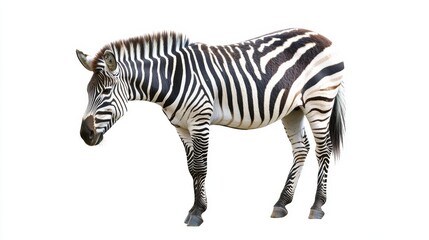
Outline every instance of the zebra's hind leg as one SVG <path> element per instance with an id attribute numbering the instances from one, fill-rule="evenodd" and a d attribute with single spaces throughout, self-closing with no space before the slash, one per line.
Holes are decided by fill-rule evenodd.
<path id="1" fill-rule="evenodd" d="M 321 115 L 315 114 L 306 114 L 308 120 L 310 124 L 312 131 L 316 144 L 316 158 L 317 158 L 319 167 L 317 183 L 317 187 L 315 199 L 313 206 L 311 208 L 309 216 L 310 219 L 319 219 L 323 218 L 324 214 L 322 207 L 326 202 L 327 196 L 327 178 L 330 159 L 331 154 L 332 150 L 332 146 L 330 138 L 329 125 L 329 118 L 325 114 L 330 114 L 331 112 L 329 109 L 321 112 L 325 113 Z M 318 111 L 312 111 L 315 112 L 320 112 Z"/>
<path id="2" fill-rule="evenodd" d="M 301 172 L 304 162 L 309 150 L 309 144 L 303 123 L 304 115 L 301 109 L 297 108 L 282 120 L 285 129 L 292 146 L 293 152 L 294 161 L 289 173 L 286 183 L 282 192 L 279 199 L 275 205 L 271 217 L 274 218 L 279 218 L 283 217 L 287 215 L 286 205 L 292 202 L 293 197 Z"/>

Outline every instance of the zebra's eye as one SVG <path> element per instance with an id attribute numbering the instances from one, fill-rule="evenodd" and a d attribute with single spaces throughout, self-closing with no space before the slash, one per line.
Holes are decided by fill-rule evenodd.
<path id="1" fill-rule="evenodd" d="M 106 87 L 102 92 L 102 94 L 106 95 L 109 94 L 112 88 L 110 87 Z"/>

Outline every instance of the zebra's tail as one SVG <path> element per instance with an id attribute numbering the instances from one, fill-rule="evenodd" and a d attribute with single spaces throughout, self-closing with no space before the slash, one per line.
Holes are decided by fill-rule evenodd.
<path id="1" fill-rule="evenodd" d="M 343 144 L 343 139 L 345 131 L 345 110 L 343 88 L 342 83 L 337 94 L 334 101 L 334 105 L 332 111 L 330 119 L 329 128 L 330 137 L 332 145 L 332 149 L 336 159 L 338 159 L 340 155 L 340 151 Z"/>

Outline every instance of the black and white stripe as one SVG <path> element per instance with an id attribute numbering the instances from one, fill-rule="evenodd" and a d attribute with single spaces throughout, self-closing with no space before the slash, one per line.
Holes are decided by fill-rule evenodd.
<path id="1" fill-rule="evenodd" d="M 182 35 L 173 33 L 161 33 L 107 44 L 93 59 L 77 50 L 78 58 L 86 68 L 95 72 L 88 87 L 89 103 L 82 123 L 81 136 L 90 145 L 99 144 L 103 135 L 126 111 L 126 105 L 129 100 L 145 100 L 159 104 L 170 121 L 176 128 L 186 150 L 189 170 L 194 180 L 195 202 L 185 221 L 189 225 L 200 225 L 203 221 L 201 215 L 207 208 L 204 182 L 207 170 L 207 154 L 209 139 L 209 126 L 213 124 L 242 129 L 260 128 L 281 119 L 293 148 L 294 162 L 279 200 L 275 205 L 272 217 L 284 217 L 287 213 L 285 205 L 292 201 L 293 195 L 309 146 L 303 123 L 305 115 L 309 122 L 316 141 L 316 153 L 319 164 L 318 186 L 315 201 L 310 214 L 310 218 L 322 218 L 324 213 L 321 208 L 326 201 L 326 182 L 330 156 L 332 151 L 339 153 L 344 127 L 344 107 L 342 97 L 342 77 L 343 63 L 335 54 L 330 41 L 317 33 L 302 29 L 286 29 L 236 44 L 220 46 L 211 46 L 200 43 L 189 43 L 188 39 Z"/>

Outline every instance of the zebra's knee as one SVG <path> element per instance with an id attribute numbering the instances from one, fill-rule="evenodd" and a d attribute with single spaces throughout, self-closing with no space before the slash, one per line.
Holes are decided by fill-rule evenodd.
<path id="1" fill-rule="evenodd" d="M 310 149 L 310 144 L 305 130 L 303 127 L 302 136 L 302 140 L 304 147 L 306 151 L 306 153 L 307 155 Z"/>
<path id="2" fill-rule="evenodd" d="M 298 132 L 294 135 L 289 137 L 293 150 L 292 151 L 295 159 L 298 159 L 305 160 L 308 154 L 310 149 L 310 145 L 304 128 L 302 128 L 300 132 Z"/>

